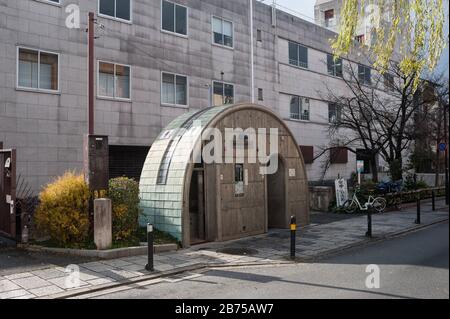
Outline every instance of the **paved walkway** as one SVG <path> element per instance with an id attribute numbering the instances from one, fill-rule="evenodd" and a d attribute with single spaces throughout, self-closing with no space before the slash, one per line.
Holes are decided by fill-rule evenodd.
<path id="1" fill-rule="evenodd" d="M 88 262 L 77 265 L 79 272 L 78 279 L 69 273 L 69 269 L 62 267 L 53 267 L 45 269 L 0 276 L 0 299 L 17 298 L 49 298 L 60 297 L 66 294 L 101 288 L 120 283 L 124 283 L 147 278 L 149 274 L 143 269 L 147 261 L 147 256 L 139 256 L 112 260 Z M 272 263 L 288 262 L 290 239 L 290 230 L 272 230 L 268 234 L 222 243 L 210 243 L 195 247 L 155 256 L 155 271 L 164 273 L 208 265 L 214 266 L 221 265 Z M 364 235 L 367 229 L 367 220 L 365 215 L 324 224 L 313 224 L 299 231 L 297 241 L 297 256 L 302 260 L 316 257 L 352 246 L 365 243 L 369 241 Z M 375 239 L 410 230 L 419 227 L 414 223 L 416 211 L 412 206 L 401 211 L 387 213 L 373 216 L 373 234 Z M 424 203 L 422 207 L 422 225 L 426 225 L 449 219 L 448 207 L 443 207 L 443 202 L 437 202 L 438 211 L 432 212 L 430 203 Z M 254 254 L 246 255 L 232 255 L 220 252 L 224 249 L 251 249 Z"/>

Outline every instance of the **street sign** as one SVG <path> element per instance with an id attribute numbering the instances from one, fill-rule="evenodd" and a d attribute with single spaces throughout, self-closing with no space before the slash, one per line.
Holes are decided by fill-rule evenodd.
<path id="1" fill-rule="evenodd" d="M 357 171 L 360 175 L 361 174 L 364 172 L 364 161 L 362 160 L 358 160 L 357 163 Z"/>
<path id="2" fill-rule="evenodd" d="M 447 149 L 447 144 L 445 143 L 440 143 L 438 147 L 440 152 L 445 152 Z"/>
<path id="3" fill-rule="evenodd" d="M 335 182 L 336 197 L 337 207 L 342 207 L 344 204 L 348 199 L 348 192 L 347 181 L 344 179 L 336 179 Z"/>
<path id="4" fill-rule="evenodd" d="M 364 161 L 362 160 L 357 160 L 357 165 L 358 181 L 359 186 L 361 183 L 361 175 L 364 171 Z"/>

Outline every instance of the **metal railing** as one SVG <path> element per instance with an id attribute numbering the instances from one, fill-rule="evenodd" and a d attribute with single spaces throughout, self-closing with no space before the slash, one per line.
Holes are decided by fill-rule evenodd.
<path id="1" fill-rule="evenodd" d="M 421 204 L 421 200 L 424 199 L 431 198 L 432 211 L 436 211 L 436 197 L 445 197 L 446 193 L 446 187 L 433 187 L 435 188 L 430 188 L 414 190 L 410 191 L 393 193 L 389 193 L 384 195 L 389 205 L 388 197 L 400 199 L 400 205 L 404 196 L 408 197 L 407 198 L 407 202 L 410 203 L 416 202 L 416 217 L 414 223 L 420 226 L 421 222 L 421 211 L 422 213 Z M 373 210 L 369 209 L 367 215 L 367 228 L 366 237 L 372 238 L 372 211 Z"/>
<path id="2" fill-rule="evenodd" d="M 438 197 L 445 197 L 446 187 L 434 187 L 432 188 L 428 188 L 415 190 L 398 192 L 388 193 L 383 195 L 386 199 L 388 207 L 395 207 L 399 209 L 403 203 L 411 203 L 416 202 L 417 198 L 424 199 L 434 199 Z"/>

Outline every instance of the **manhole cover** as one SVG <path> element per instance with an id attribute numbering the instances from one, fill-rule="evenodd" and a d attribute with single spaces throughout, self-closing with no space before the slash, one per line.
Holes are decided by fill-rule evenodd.
<path id="1" fill-rule="evenodd" d="M 232 248 L 224 248 L 217 251 L 219 253 L 227 254 L 232 255 L 238 255 L 243 256 L 254 255 L 258 254 L 258 251 L 256 249 L 246 248 L 234 248 L 230 247 Z"/>

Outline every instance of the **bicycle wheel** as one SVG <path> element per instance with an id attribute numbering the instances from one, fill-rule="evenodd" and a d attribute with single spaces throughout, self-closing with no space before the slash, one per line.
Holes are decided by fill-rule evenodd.
<path id="1" fill-rule="evenodd" d="M 356 202 L 353 200 L 348 200 L 344 203 L 343 207 L 347 213 L 353 213 L 357 210 L 358 206 Z"/>
<path id="2" fill-rule="evenodd" d="M 379 197 L 375 199 L 372 205 L 375 210 L 380 213 L 384 211 L 386 207 L 386 200 L 383 198 Z"/>

